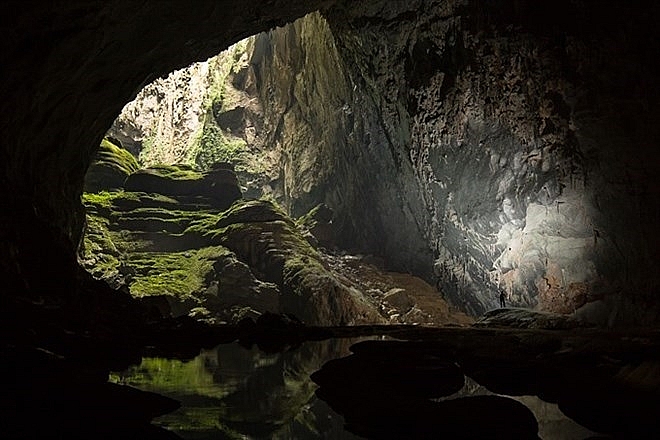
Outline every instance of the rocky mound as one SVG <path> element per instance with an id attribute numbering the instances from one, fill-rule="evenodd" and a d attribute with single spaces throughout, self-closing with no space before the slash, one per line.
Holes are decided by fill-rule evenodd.
<path id="1" fill-rule="evenodd" d="M 158 193 L 163 195 L 176 197 L 180 196 L 187 197 L 194 197 L 199 196 L 205 198 L 202 203 L 222 210 L 226 209 L 235 201 L 241 198 L 242 196 L 236 175 L 232 170 L 221 168 L 202 173 L 195 171 L 192 167 L 183 165 L 175 166 L 158 166 L 140 170 L 127 177 L 125 184 L 125 190 L 133 192 Z"/>
<path id="2" fill-rule="evenodd" d="M 324 264 L 321 254 L 306 241 L 295 222 L 274 203 L 266 200 L 243 201 L 234 172 L 227 166 L 217 166 L 204 173 L 180 165 L 152 167 L 129 174 L 122 189 L 85 194 L 83 200 L 87 210 L 87 229 L 80 259 L 83 266 L 97 278 L 105 280 L 116 288 L 124 288 L 150 306 L 154 315 L 188 315 L 211 322 L 236 322 L 246 317 L 256 318 L 264 313 L 290 313 L 306 323 L 316 325 L 341 325 L 384 322 L 376 306 L 365 298 L 360 291 L 344 284 Z"/>
<path id="3" fill-rule="evenodd" d="M 481 327 L 505 327 L 535 329 L 561 329 L 563 330 L 584 327 L 589 327 L 589 325 L 571 316 L 546 312 L 542 312 L 525 309 L 511 308 L 502 308 L 489 311 L 473 325 Z"/>
<path id="4" fill-rule="evenodd" d="M 372 323 L 469 324 L 471 319 L 451 311 L 436 289 L 412 275 L 388 273 L 356 257 L 333 254 L 333 211 L 321 204 L 295 222 L 272 200 L 242 200 L 239 186 L 231 163 L 216 163 L 203 173 L 187 165 L 160 165 L 138 170 L 126 168 L 127 177 L 95 186 L 104 190 L 84 193 L 83 199 L 87 212 L 87 225 L 84 242 L 80 252 L 81 263 L 95 278 L 107 281 L 112 287 L 126 290 L 149 306 L 153 317 L 186 315 L 212 323 L 235 323 L 247 317 L 255 319 L 265 313 L 287 313 L 309 325 L 346 325 Z M 132 157 L 130 153 L 105 141 L 103 148 L 119 157 Z"/>
<path id="5" fill-rule="evenodd" d="M 122 188 L 127 177 L 138 170 L 139 166 L 134 156 L 129 152 L 118 145 L 108 138 L 104 138 L 101 143 L 95 159 L 88 169 L 85 179 L 84 191 L 89 192 L 96 192 L 104 190 L 110 190 Z"/>

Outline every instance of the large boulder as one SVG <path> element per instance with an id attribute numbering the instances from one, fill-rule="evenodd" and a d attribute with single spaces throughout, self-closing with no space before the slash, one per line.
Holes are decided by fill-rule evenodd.
<path id="1" fill-rule="evenodd" d="M 162 165 L 140 170 L 134 173 L 126 180 L 125 189 L 132 192 L 156 193 L 169 196 L 185 196 L 198 194 L 202 185 L 202 174 L 185 165 L 176 165 L 168 166 Z"/>
<path id="2" fill-rule="evenodd" d="M 223 168 L 212 170 L 206 173 L 201 173 L 186 165 L 173 165 L 171 166 L 155 166 L 134 173 L 126 179 L 125 188 L 129 191 L 161 194 L 166 196 L 181 197 L 191 197 L 200 196 L 208 198 L 213 207 L 222 210 L 229 208 L 233 202 L 241 198 L 242 196 L 236 175 L 232 170 Z"/>
<path id="3" fill-rule="evenodd" d="M 384 322 L 376 307 L 363 296 L 358 290 L 347 285 L 326 267 L 320 254 L 305 239 L 292 220 L 278 207 L 272 202 L 267 200 L 236 202 L 228 212 L 223 213 L 213 229 L 208 229 L 202 232 L 206 236 L 211 238 L 234 252 L 240 260 L 246 262 L 254 274 L 260 279 L 277 285 L 280 289 L 280 312 L 293 314 L 306 323 L 313 325 L 340 325 Z"/>
<path id="4" fill-rule="evenodd" d="M 103 138 L 94 160 L 88 169 L 85 179 L 84 192 L 98 192 L 104 190 L 112 190 L 122 188 L 127 177 L 138 170 L 139 166 L 136 159 L 131 153 L 107 138 Z"/>

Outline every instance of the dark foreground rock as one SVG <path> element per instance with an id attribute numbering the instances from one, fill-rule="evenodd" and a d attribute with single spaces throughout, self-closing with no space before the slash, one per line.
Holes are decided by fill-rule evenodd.
<path id="1" fill-rule="evenodd" d="M 3 384 L 2 411 L 2 438 L 147 438 L 170 439 L 178 437 L 149 423 L 153 418 L 175 410 L 180 406 L 177 401 L 160 395 L 106 382 L 107 377 L 86 365 L 38 348 L 6 348 L 2 350 L 3 363 L 0 371 L 3 377 L 12 379 Z"/>
<path id="2" fill-rule="evenodd" d="M 368 341 L 351 346 L 352 356 L 327 362 L 312 378 L 320 387 L 316 394 L 346 418 L 347 429 L 366 438 L 425 438 L 446 436 L 450 438 L 538 438 L 536 421 L 528 409 L 512 398 L 519 396 L 537 396 L 545 402 L 555 403 L 564 414 L 591 431 L 615 438 L 656 438 L 660 433 L 660 424 L 656 416 L 660 411 L 660 382 L 656 373 L 660 367 L 660 334 L 653 332 L 622 334 L 585 329 L 564 331 L 505 329 L 438 329 L 408 328 L 389 335 L 406 340 Z M 464 375 L 497 396 L 466 397 L 464 389 L 457 393 Z"/>
<path id="3" fill-rule="evenodd" d="M 517 328 L 540 329 L 564 329 L 562 330 L 589 327 L 593 326 L 569 315 L 546 312 L 535 311 L 527 309 L 515 308 L 499 308 L 487 312 L 473 324 L 480 327 L 506 327 Z"/>

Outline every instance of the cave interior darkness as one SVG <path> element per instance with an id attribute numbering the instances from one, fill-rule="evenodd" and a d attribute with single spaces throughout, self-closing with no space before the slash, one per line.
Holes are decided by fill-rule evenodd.
<path id="1" fill-rule="evenodd" d="M 111 372 L 123 371 L 149 356 L 189 361 L 219 344 L 253 345 L 299 372 L 305 386 L 319 385 L 315 395 L 344 419 L 327 429 L 340 438 L 421 438 L 439 433 L 450 438 L 537 438 L 545 426 L 524 404 L 504 396 L 537 396 L 592 433 L 610 438 L 650 438 L 660 433 L 656 415 L 660 409 L 660 316 L 659 225 L 660 217 L 659 103 L 660 83 L 657 73 L 660 7 L 651 1 L 437 1 L 391 2 L 383 0 L 203 1 L 132 2 L 123 0 L 35 3 L 10 0 L 0 4 L 2 75 L 0 269 L 2 280 L 2 421 L 0 427 L 8 438 L 181 438 L 150 421 L 179 407 L 173 398 L 107 381 Z M 214 326 L 185 315 L 173 317 L 93 276 L 81 266 L 80 247 L 89 218 L 81 201 L 86 174 L 111 123 L 146 84 L 197 61 L 203 61 L 250 35 L 258 35 L 259 59 L 251 64 L 265 140 L 282 148 L 281 170 L 272 188 L 291 216 L 299 217 L 321 203 L 331 209 L 337 247 L 372 256 L 387 269 L 416 276 L 423 285 L 438 289 L 453 312 L 469 319 L 434 328 L 387 325 L 388 320 L 339 276 L 325 274 L 320 255 L 293 232 L 291 220 L 269 202 L 248 202 L 212 220 L 225 236 L 192 229 L 195 246 L 227 246 L 234 267 L 249 269 L 262 311 L 264 318 Z M 302 405 L 280 431 L 251 418 L 252 427 L 209 428 L 208 437 L 243 430 L 255 438 L 326 438 L 294 423 Z M 228 168 L 209 168 L 198 186 L 235 190 L 237 177 Z M 468 378 L 488 390 L 488 395 L 462 395 Z M 334 341 L 317 356 L 305 343 L 321 340 Z M 513 308 L 494 311 L 501 291 Z M 261 378 L 256 373 L 247 391 L 266 394 L 272 389 L 250 388 Z M 236 199 L 212 198 L 224 210 Z M 150 186 L 148 178 L 132 183 L 140 191 Z M 358 337 L 389 337 L 351 345 Z M 471 419 L 476 411 L 484 415 L 479 425 Z M 559 429 L 546 438 L 566 438 Z M 172 240 L 175 252 L 189 252 Z M 256 403 L 243 410 L 252 418 Z M 468 326 L 487 311 L 487 319 Z"/>

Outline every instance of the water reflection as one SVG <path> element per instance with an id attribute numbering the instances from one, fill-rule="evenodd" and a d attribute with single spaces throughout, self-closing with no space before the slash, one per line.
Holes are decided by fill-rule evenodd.
<path id="1" fill-rule="evenodd" d="M 329 340 L 321 342 L 308 342 L 294 350 L 268 355 L 255 348 L 248 349 L 236 344 L 224 344 L 210 350 L 204 350 L 195 358 L 189 361 L 171 360 L 159 358 L 144 358 L 140 365 L 111 376 L 112 381 L 159 393 L 180 400 L 183 406 L 177 411 L 156 419 L 154 423 L 173 431 L 185 439 L 346 439 L 359 438 L 345 431 L 343 418 L 330 409 L 327 404 L 315 396 L 316 385 L 310 380 L 310 374 L 320 368 L 327 360 L 347 355 L 349 346 L 356 340 Z"/>
<path id="2" fill-rule="evenodd" d="M 566 417 L 555 404 L 546 402 L 534 396 L 505 397 L 495 394 L 469 377 L 455 364 L 439 362 L 437 358 L 430 363 L 409 362 L 405 358 L 396 363 L 394 354 L 380 363 L 368 358 L 364 365 L 351 365 L 349 348 L 356 340 L 337 339 L 318 342 L 306 342 L 296 349 L 274 354 L 263 353 L 256 348 L 248 349 L 236 344 L 223 344 L 211 350 L 204 350 L 192 360 L 185 361 L 156 358 L 144 358 L 141 364 L 111 377 L 112 381 L 159 393 L 182 401 L 182 407 L 177 411 L 156 419 L 155 423 L 168 429 L 187 439 L 348 439 L 360 438 L 353 433 L 362 433 L 367 437 L 396 438 L 400 435 L 413 439 L 417 429 L 431 419 L 439 423 L 432 428 L 440 431 L 453 423 L 463 423 L 460 428 L 468 437 L 471 431 L 462 426 L 497 424 L 502 417 L 507 426 L 525 426 L 544 439 L 582 439 L 595 434 Z M 323 386 L 318 392 L 330 405 L 316 396 L 317 386 L 309 377 L 322 368 L 326 373 L 334 358 L 342 370 L 337 372 L 345 387 L 333 385 L 332 392 L 347 392 L 338 399 Z M 370 417 L 385 430 L 381 434 L 354 427 L 353 412 L 358 413 L 362 419 Z M 423 406 L 407 405 L 411 393 L 427 401 Z M 330 409 L 339 401 L 338 411 L 349 416 L 347 431 L 345 418 Z M 379 390 L 366 389 L 361 386 L 373 382 Z M 460 421 L 463 413 L 477 419 Z M 389 429 L 386 418 L 397 426 Z M 410 364 L 415 370 L 406 371 Z M 445 396 L 432 399 L 435 394 Z"/>
<path id="3" fill-rule="evenodd" d="M 556 403 L 551 403 L 544 401 L 538 397 L 530 395 L 516 396 L 509 396 L 498 394 L 500 396 L 509 397 L 523 404 L 531 411 L 538 423 L 538 435 L 541 439 L 550 440 L 581 440 L 596 436 L 596 433 L 582 426 L 563 414 Z M 441 398 L 436 400 L 441 400 L 454 399 L 463 397 L 487 395 L 493 395 L 495 394 L 468 376 L 465 376 L 465 386 L 458 392 L 450 396 Z"/>

